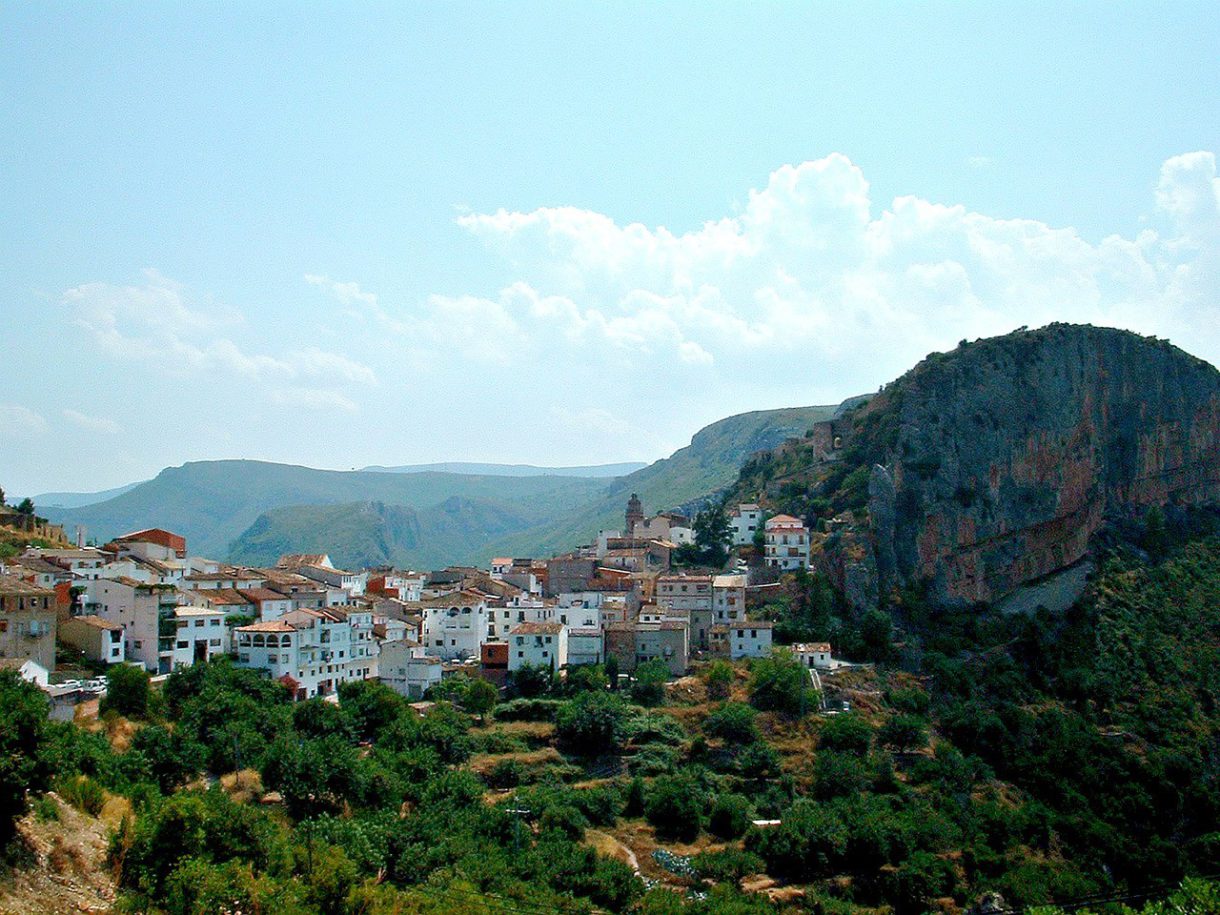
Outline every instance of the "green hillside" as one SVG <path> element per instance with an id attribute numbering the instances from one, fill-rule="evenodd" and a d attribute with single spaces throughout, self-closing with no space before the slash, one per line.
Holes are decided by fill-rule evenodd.
<path id="1" fill-rule="evenodd" d="M 282 507 L 264 514 L 230 546 L 228 555 L 232 561 L 253 565 L 273 564 L 281 555 L 290 552 L 328 553 L 335 564 L 345 569 L 387 564 L 402 568 L 429 569 L 464 561 L 490 539 L 529 526 L 533 516 L 520 509 L 508 508 L 486 500 L 452 497 L 437 505 L 421 509 L 370 502 Z"/>
<path id="2" fill-rule="evenodd" d="M 495 555 L 549 555 L 589 541 L 602 529 L 621 529 L 626 502 L 632 492 L 639 494 L 646 512 L 668 510 L 724 489 L 736 479 L 744 461 L 755 452 L 776 447 L 787 438 L 804 435 L 812 424 L 830 418 L 838 405 L 824 405 L 742 413 L 716 422 L 697 432 L 687 447 L 634 473 L 612 481 L 594 501 L 567 516 L 491 543 L 478 556 L 485 559 Z"/>
<path id="3" fill-rule="evenodd" d="M 75 508 L 49 508 L 46 513 L 56 523 L 85 526 L 88 536 L 100 542 L 135 529 L 158 525 L 185 535 L 192 554 L 246 561 L 273 559 L 282 552 L 316 549 L 352 565 L 391 561 L 414 565 L 486 561 L 495 555 L 549 555 L 588 541 L 601 529 L 619 527 L 629 493 L 638 492 L 649 512 L 672 508 L 721 490 L 736 478 L 742 463 L 753 453 L 773 447 L 834 413 L 834 405 L 750 412 L 723 419 L 700 430 L 686 448 L 635 472 L 618 478 L 421 472 L 333 471 L 255 461 L 196 462 L 162 471 L 157 477 L 104 502 Z M 456 517 L 444 506 L 467 506 Z"/>
<path id="4" fill-rule="evenodd" d="M 450 498 L 486 500 L 504 507 L 527 523 L 535 524 L 574 511 L 599 495 L 607 480 L 566 477 L 514 477 L 432 473 L 412 474 L 332 471 L 254 461 L 218 461 L 191 463 L 162 471 L 157 477 L 107 501 L 75 509 L 50 509 L 45 513 L 56 523 L 85 525 L 89 537 L 101 541 L 135 529 L 158 525 L 186 536 L 191 553 L 226 558 L 229 545 L 267 511 L 287 506 L 332 505 L 370 501 L 415 508 L 434 506 Z M 343 553 L 343 545 L 335 541 L 330 548 Z"/>

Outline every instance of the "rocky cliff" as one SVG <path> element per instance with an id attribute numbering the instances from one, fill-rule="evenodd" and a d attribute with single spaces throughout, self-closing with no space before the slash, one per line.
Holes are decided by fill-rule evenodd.
<path id="1" fill-rule="evenodd" d="M 1162 340 L 1091 326 L 1053 325 L 962 345 L 949 354 L 934 354 L 832 427 L 815 430 L 805 447 L 771 462 L 781 473 L 747 467 L 742 484 L 748 489 L 752 470 L 775 505 L 801 508 L 810 521 L 840 518 L 822 544 L 821 562 L 856 603 L 870 603 L 896 585 L 925 581 L 939 598 L 962 602 L 992 601 L 1020 585 L 1071 565 L 1086 555 L 1091 539 L 1108 517 L 1144 512 L 1152 505 L 1197 505 L 1220 502 L 1220 371 Z"/>

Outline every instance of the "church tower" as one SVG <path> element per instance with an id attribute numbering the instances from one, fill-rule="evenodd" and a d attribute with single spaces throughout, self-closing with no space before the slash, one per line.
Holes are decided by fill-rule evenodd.
<path id="1" fill-rule="evenodd" d="M 625 517 L 626 526 L 624 532 L 625 536 L 629 537 L 633 536 L 635 524 L 644 520 L 644 515 L 641 501 L 636 493 L 632 493 L 627 505 Z"/>

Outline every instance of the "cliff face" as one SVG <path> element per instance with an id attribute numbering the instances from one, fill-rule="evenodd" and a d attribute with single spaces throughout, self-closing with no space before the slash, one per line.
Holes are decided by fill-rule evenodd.
<path id="1" fill-rule="evenodd" d="M 927 581 L 939 597 L 963 602 L 992 601 L 1023 583 L 1066 567 L 1082 558 L 1104 518 L 1114 514 L 1144 512 L 1149 505 L 1220 503 L 1220 371 L 1165 342 L 1121 331 L 1083 326 L 1054 325 L 965 345 L 949 354 L 934 354 L 851 415 L 852 424 L 838 460 L 872 468 L 868 483 L 867 518 L 828 540 L 823 562 L 843 586 L 870 570 L 880 594 L 903 582 Z M 859 555 L 862 540 L 872 547 L 862 559 L 842 555 L 846 546 Z"/>

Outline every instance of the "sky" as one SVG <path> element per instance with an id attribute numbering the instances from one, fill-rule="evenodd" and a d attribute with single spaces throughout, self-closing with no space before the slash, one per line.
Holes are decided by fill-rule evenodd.
<path id="1" fill-rule="evenodd" d="M 702 425 L 745 410 L 837 402 L 888 383 L 924 356 L 966 340 L 1059 320 L 1117 326 L 1164 338 L 1220 364 L 1220 20 L 1212 3 L 384 3 L 29 3 L 0 5 L 0 487 L 10 494 L 117 487 L 193 459 L 250 458 L 331 468 L 462 460 L 562 465 L 657 459 L 684 445 Z"/>

